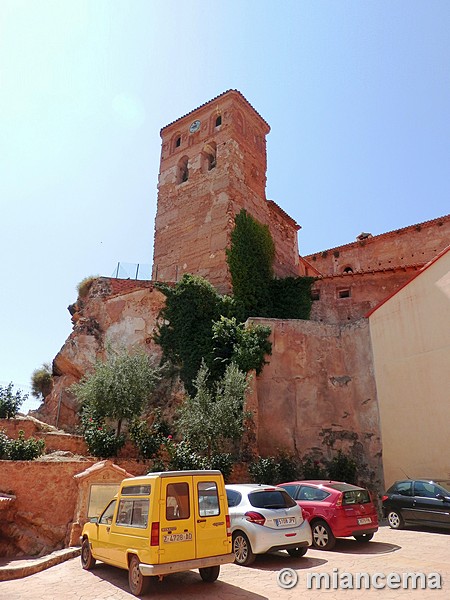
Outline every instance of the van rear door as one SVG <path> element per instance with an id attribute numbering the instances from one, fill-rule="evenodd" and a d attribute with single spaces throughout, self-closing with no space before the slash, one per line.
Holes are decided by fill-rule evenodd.
<path id="1" fill-rule="evenodd" d="M 231 545 L 227 537 L 226 515 L 228 512 L 228 508 L 223 483 L 218 476 L 204 475 L 193 476 L 194 484 L 195 508 L 196 530 L 196 546 L 197 558 L 202 558 L 208 556 L 217 556 L 231 552 Z"/>
<path id="2" fill-rule="evenodd" d="M 161 478 L 161 496 L 162 500 L 160 511 L 160 563 L 166 563 L 188 560 L 196 558 L 194 513 L 193 483 L 192 476 L 173 477 Z"/>

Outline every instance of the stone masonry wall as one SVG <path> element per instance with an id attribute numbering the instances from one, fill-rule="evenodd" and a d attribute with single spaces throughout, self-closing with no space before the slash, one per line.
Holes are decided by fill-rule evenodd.
<path id="1" fill-rule="evenodd" d="M 401 266 L 416 265 L 421 266 L 428 262 L 449 244 L 450 236 L 450 214 L 439 218 L 357 241 L 338 247 L 303 257 L 323 275 L 339 274 L 349 267 L 354 271 L 370 271 Z"/>
<path id="2" fill-rule="evenodd" d="M 269 325 L 272 330 L 271 339 L 273 346 L 270 361 L 256 381 L 256 390 L 258 410 L 257 431 L 257 444 L 261 455 L 271 455 L 283 450 L 301 455 L 312 453 L 321 454 L 329 458 L 340 449 L 353 455 L 364 467 L 360 473 L 361 479 L 370 483 L 372 488 L 379 489 L 383 488 L 381 462 L 381 444 L 377 402 L 369 335 L 368 322 L 364 319 L 346 326 L 327 325 L 309 321 L 294 320 L 252 319 L 256 323 Z"/>
<path id="3" fill-rule="evenodd" d="M 78 493 L 78 488 L 74 476 L 96 463 L 96 460 L 48 462 L 38 460 L 34 461 L 0 461 L 0 493 L 15 495 L 15 499 L 8 511 L 11 518 L 0 521 L 0 556 L 42 555 L 67 546 L 71 530 Z M 141 475 L 147 472 L 145 464 L 134 461 L 117 461 L 118 465 L 134 475 Z"/>

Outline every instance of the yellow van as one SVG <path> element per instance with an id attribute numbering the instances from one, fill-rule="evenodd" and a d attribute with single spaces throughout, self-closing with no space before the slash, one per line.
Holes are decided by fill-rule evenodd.
<path id="1" fill-rule="evenodd" d="M 84 569 L 89 570 L 94 567 L 97 560 L 128 570 L 130 591 L 137 596 L 145 593 L 151 577 L 198 568 L 204 582 L 214 582 L 219 575 L 220 565 L 233 562 L 230 522 L 224 482 L 221 472 L 216 470 L 152 472 L 146 476 L 124 479 L 115 498 L 111 500 L 100 516 L 85 524 L 81 537 L 81 562 Z"/>

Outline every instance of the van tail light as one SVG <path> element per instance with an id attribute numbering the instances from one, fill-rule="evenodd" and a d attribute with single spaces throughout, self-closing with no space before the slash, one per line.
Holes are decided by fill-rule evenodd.
<path id="1" fill-rule="evenodd" d="M 151 531 L 150 545 L 153 546 L 159 546 L 159 522 L 152 522 Z"/>
<path id="2" fill-rule="evenodd" d="M 343 502 L 343 496 L 341 492 L 338 497 L 336 503 L 336 507 L 341 507 Z"/>
<path id="3" fill-rule="evenodd" d="M 258 524 L 260 525 L 264 525 L 266 520 L 264 516 L 257 512 L 251 511 L 245 513 L 245 516 L 246 520 L 252 523 Z"/>
<path id="4" fill-rule="evenodd" d="M 227 537 L 231 537 L 232 534 L 231 531 L 230 516 L 228 515 L 226 515 L 226 523 Z"/>
<path id="5" fill-rule="evenodd" d="M 382 501 L 383 502 L 387 500 L 388 498 L 388 496 L 387 495 L 383 495 L 381 499 Z"/>

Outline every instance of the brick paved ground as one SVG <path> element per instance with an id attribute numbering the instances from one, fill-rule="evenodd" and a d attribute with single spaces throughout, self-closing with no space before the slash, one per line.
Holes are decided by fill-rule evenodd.
<path id="1" fill-rule="evenodd" d="M 310 550 L 304 558 L 292 559 L 285 553 L 261 556 L 252 567 L 246 568 L 230 565 L 222 567 L 220 578 L 215 584 L 204 584 L 196 571 L 169 576 L 147 595 L 160 600 L 198 599 L 225 600 L 274 600 L 347 599 L 360 599 L 363 594 L 371 598 L 380 597 L 384 600 L 395 600 L 399 598 L 423 600 L 450 598 L 450 533 L 413 530 L 395 531 L 383 526 L 369 544 L 361 545 L 350 539 L 340 540 L 333 552 Z M 0 600 L 120 600 L 133 598 L 128 589 L 127 572 L 99 563 L 92 572 L 86 572 L 81 569 L 79 558 L 75 558 L 26 578 L 10 581 L 0 582 Z M 439 572 L 444 580 L 442 590 L 357 590 L 306 590 L 306 574 L 313 572 L 333 573 L 333 569 L 353 573 L 365 571 L 372 575 L 376 573 Z M 287 567 L 295 569 L 299 576 L 298 585 L 289 591 L 277 586 L 276 577 L 280 570 Z"/>

